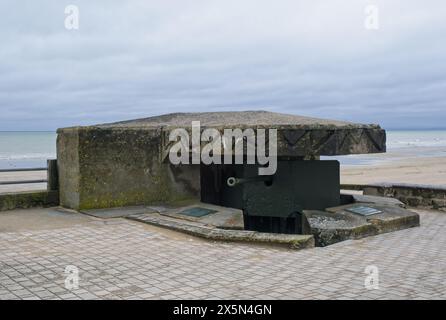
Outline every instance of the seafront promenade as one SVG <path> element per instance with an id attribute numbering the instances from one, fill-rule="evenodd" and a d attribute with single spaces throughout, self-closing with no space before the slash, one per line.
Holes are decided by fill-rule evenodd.
<path id="1" fill-rule="evenodd" d="M 0 214 L 0 299 L 446 299 L 446 232 L 446 216 L 444 212 L 416 210 L 421 216 L 421 226 L 359 240 L 347 241 L 326 247 L 294 251 L 263 246 L 216 242 L 211 242 L 124 219 L 101 220 L 85 215 L 52 208 L 7 211 Z M 66 288 L 67 266 L 75 266 L 78 270 L 79 279 L 78 288 L 70 290 Z M 368 275 L 365 271 L 371 266 L 378 271 L 378 286 L 373 288 L 365 286 Z"/>

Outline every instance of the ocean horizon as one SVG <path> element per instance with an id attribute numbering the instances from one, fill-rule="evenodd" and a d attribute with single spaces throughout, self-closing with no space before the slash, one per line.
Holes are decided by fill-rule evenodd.
<path id="1" fill-rule="evenodd" d="M 423 130 L 416 129 L 412 130 L 387 130 L 387 154 L 348 155 L 347 156 L 321 157 L 323 159 L 336 159 L 340 161 L 341 165 L 373 165 L 385 162 L 423 157 L 446 157 L 446 129 L 440 130 Z M 47 159 L 56 159 L 56 140 L 57 134 L 53 131 L 0 131 L 0 169 L 45 167 Z"/>

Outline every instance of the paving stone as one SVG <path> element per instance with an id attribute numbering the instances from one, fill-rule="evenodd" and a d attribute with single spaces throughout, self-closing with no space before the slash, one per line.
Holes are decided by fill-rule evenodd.
<path id="1" fill-rule="evenodd" d="M 0 299 L 185 299 L 259 299 L 263 298 L 292 299 L 446 299 L 446 215 L 438 211 L 418 210 L 422 226 L 362 239 L 345 241 L 331 246 L 298 251 L 241 243 L 220 243 L 194 238 L 190 241 L 168 232 L 149 228 L 144 224 L 122 219 L 118 224 L 90 223 L 49 230 L 39 230 L 27 233 L 21 232 L 0 233 Z M 64 288 L 65 275 L 64 270 L 69 264 L 79 267 L 79 289 L 70 291 Z M 369 265 L 375 265 L 379 272 L 379 290 L 369 290 L 364 287 L 366 277 L 365 268 Z M 30 280 L 35 284 L 28 287 Z"/>

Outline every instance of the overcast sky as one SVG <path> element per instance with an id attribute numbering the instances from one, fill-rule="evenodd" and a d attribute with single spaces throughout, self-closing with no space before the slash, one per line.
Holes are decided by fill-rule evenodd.
<path id="1" fill-rule="evenodd" d="M 177 0 L 127 0 L 82 1 L 78 0 L 1 0 L 0 8 L 0 130 L 53 130 L 59 127 L 99 123 L 144 117 L 171 112 L 238 110 L 265 110 L 368 123 L 378 123 L 387 129 L 402 128 L 446 128 L 446 2 L 442 0 L 329 0 L 300 1 L 296 0 Z M 71 3 L 79 7 L 79 30 L 65 29 L 65 7 Z M 376 5 L 379 10 L 379 29 L 365 29 L 366 5 Z"/>

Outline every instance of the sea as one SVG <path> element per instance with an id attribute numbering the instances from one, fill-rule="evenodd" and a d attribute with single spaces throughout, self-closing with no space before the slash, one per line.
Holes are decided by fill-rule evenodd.
<path id="1" fill-rule="evenodd" d="M 427 131 L 415 130 L 397 131 L 387 130 L 387 154 L 382 154 L 354 155 L 331 157 L 322 157 L 322 159 L 336 159 L 340 161 L 341 165 L 347 166 L 368 165 L 374 165 L 386 162 L 422 157 L 445 157 L 446 162 L 446 130 L 425 130 Z M 0 169 L 28 168 L 45 167 L 47 159 L 56 159 L 56 132 L 0 132 Z"/>

